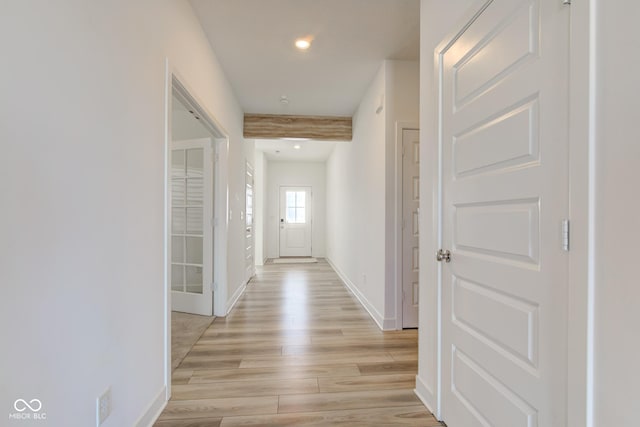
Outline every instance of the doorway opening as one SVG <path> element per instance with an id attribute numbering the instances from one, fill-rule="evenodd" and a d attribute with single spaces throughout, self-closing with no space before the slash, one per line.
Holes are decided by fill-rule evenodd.
<path id="1" fill-rule="evenodd" d="M 165 320 L 164 325 L 165 347 L 165 381 L 167 401 L 171 395 L 171 372 L 177 366 L 213 319 L 214 315 L 224 314 L 226 295 L 227 221 L 227 168 L 228 138 L 222 128 L 202 106 L 167 64 L 167 81 L 165 105 L 165 117 L 166 121 L 164 154 L 165 212 L 164 251 Z"/>
<path id="2" fill-rule="evenodd" d="M 397 318 L 396 329 L 418 328 L 419 274 L 420 255 L 419 250 L 419 221 L 420 199 L 420 140 L 418 124 L 399 122 L 396 126 L 396 195 L 397 240 L 396 255 L 396 295 L 397 301 L 396 308 Z"/>

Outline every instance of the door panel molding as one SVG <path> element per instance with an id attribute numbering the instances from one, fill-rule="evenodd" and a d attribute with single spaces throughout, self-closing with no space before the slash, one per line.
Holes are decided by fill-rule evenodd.
<path id="1" fill-rule="evenodd" d="M 568 321 L 569 325 L 567 427 L 594 427 L 594 294 L 596 255 L 594 232 L 596 182 L 595 178 L 596 130 L 593 125 L 597 107 L 595 100 L 596 65 L 595 24 L 595 3 L 591 1 L 577 1 L 568 6 L 557 0 L 554 8 L 569 8 L 570 20 L 569 49 L 570 77 L 569 147 L 571 155 L 568 162 L 570 189 L 571 250 L 567 254 L 569 258 Z M 457 25 L 449 25 L 450 30 L 433 52 L 423 46 L 421 58 L 421 79 L 424 83 L 421 98 L 421 110 L 420 123 L 424 130 L 422 145 L 422 202 L 421 223 L 422 231 L 421 284 L 422 288 L 420 319 L 426 323 L 420 331 L 420 368 L 416 383 L 416 394 L 441 420 L 441 337 L 442 307 L 440 301 L 441 289 L 439 284 L 441 266 L 435 260 L 434 254 L 442 246 L 439 219 L 442 206 L 439 188 L 442 148 L 439 144 L 437 124 L 439 58 L 466 28 L 493 0 L 478 0 L 473 2 L 466 12 L 454 5 L 439 3 L 446 8 L 444 18 Z M 423 15 L 421 26 L 430 25 L 428 20 Z"/>
<path id="2" fill-rule="evenodd" d="M 569 176 L 567 172 L 568 156 L 568 49 L 569 13 L 549 0 L 493 0 L 485 3 L 438 52 L 437 66 L 438 104 L 438 239 L 443 247 L 452 251 L 452 262 L 438 265 L 439 313 L 438 416 L 449 424 L 462 427 L 480 424 L 503 425 L 528 425 L 532 422 L 552 426 L 565 424 L 567 373 L 567 319 L 565 309 L 569 259 L 558 244 L 555 225 L 568 216 Z M 461 72 L 471 64 L 476 71 L 461 78 Z"/>
<path id="3" fill-rule="evenodd" d="M 394 273 L 395 279 L 395 291 L 396 299 L 395 310 L 396 314 L 395 319 L 395 329 L 399 330 L 403 329 L 403 261 L 403 173 L 404 168 L 403 159 L 403 134 L 405 130 L 414 130 L 419 131 L 419 124 L 416 122 L 404 121 L 398 121 L 395 125 L 396 134 L 395 141 L 395 207 L 394 211 L 395 215 L 395 269 Z M 411 218 L 411 224 L 405 224 L 405 227 L 412 227 L 419 230 L 420 224 L 420 219 L 418 215 Z M 418 293 L 419 291 L 419 279 L 418 281 Z M 419 187 L 417 192 L 420 193 Z"/>

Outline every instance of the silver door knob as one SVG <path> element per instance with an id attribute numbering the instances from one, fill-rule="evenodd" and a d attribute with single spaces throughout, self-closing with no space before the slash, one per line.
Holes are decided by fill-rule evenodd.
<path id="1" fill-rule="evenodd" d="M 441 262 L 444 260 L 448 264 L 451 260 L 451 254 L 449 250 L 447 250 L 439 249 L 437 253 L 437 258 L 436 256 L 437 261 Z"/>

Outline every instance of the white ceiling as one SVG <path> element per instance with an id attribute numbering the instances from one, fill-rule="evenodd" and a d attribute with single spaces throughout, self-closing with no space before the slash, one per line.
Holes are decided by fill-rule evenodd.
<path id="1" fill-rule="evenodd" d="M 345 142 L 306 141 L 277 140 L 256 140 L 255 145 L 256 150 L 264 152 L 266 157 L 270 161 L 326 161 L 333 150 L 336 144 L 344 144 Z M 299 145 L 301 149 L 295 149 L 294 145 Z"/>
<path id="2" fill-rule="evenodd" d="M 419 59 L 419 0 L 190 0 L 245 113 L 352 116 L 381 63 L 386 59 Z M 303 53 L 294 47 L 294 40 L 300 37 L 313 37 L 311 48 Z M 284 106 L 279 100 L 285 94 L 291 101 Z"/>

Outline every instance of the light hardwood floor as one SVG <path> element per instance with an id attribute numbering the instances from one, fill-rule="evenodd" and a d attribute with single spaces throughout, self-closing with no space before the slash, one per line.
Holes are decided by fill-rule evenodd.
<path id="1" fill-rule="evenodd" d="M 417 334 L 416 330 L 381 332 L 361 306 L 345 288 L 336 274 L 323 259 L 316 264 L 270 264 L 260 268 L 242 298 L 229 316 L 215 319 L 173 374 L 172 399 L 154 426 L 160 427 L 269 426 L 389 426 L 404 425 L 428 427 L 440 426 L 413 393 L 417 368 Z"/>

